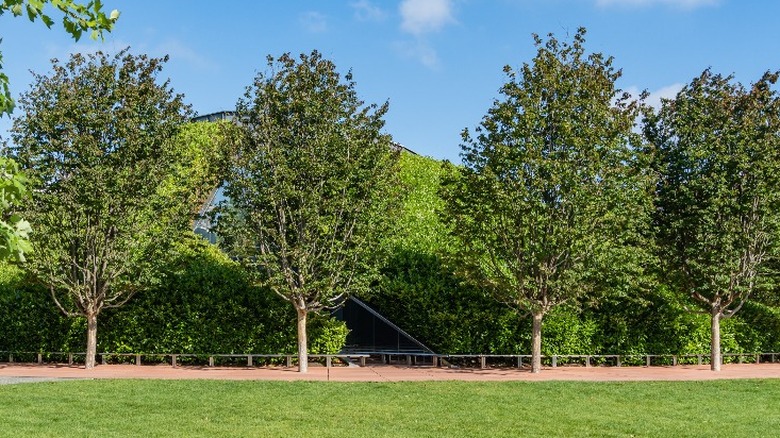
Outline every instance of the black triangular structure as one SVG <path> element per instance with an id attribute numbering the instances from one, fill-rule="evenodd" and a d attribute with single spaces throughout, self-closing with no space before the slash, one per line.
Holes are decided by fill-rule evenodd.
<path id="1" fill-rule="evenodd" d="M 414 338 L 402 329 L 360 300 L 355 297 L 351 297 L 333 314 L 339 319 L 344 321 L 350 330 L 343 353 L 359 354 L 420 353 L 436 354 L 430 348 Z"/>

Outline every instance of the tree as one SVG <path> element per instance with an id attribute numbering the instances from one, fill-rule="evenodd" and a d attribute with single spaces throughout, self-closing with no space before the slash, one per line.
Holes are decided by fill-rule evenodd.
<path id="1" fill-rule="evenodd" d="M 336 307 L 350 294 L 366 289 L 378 270 L 374 260 L 382 233 L 387 228 L 396 202 L 392 189 L 397 183 L 397 152 L 392 151 L 390 137 L 381 131 L 388 105 L 366 105 L 358 98 L 350 72 L 341 78 L 334 64 L 315 51 L 308 55 L 302 54 L 298 60 L 286 53 L 277 59 L 268 56 L 268 73 L 259 73 L 237 106 L 237 118 L 244 128 L 243 139 L 226 182 L 225 194 L 231 203 L 223 206 L 217 219 L 217 232 L 230 252 L 255 274 L 259 283 L 268 287 L 293 305 L 297 312 L 299 371 L 306 372 L 308 366 L 306 324 L 308 313 Z"/>
<path id="2" fill-rule="evenodd" d="M 3 0 L 0 4 L 0 16 L 9 11 L 15 16 L 26 15 L 31 22 L 40 19 L 49 29 L 54 24 L 54 20 L 43 10 L 48 3 L 63 15 L 62 20 L 64 30 L 78 42 L 84 31 L 91 31 L 91 38 L 96 39 L 102 36 L 103 31 L 111 31 L 119 15 L 119 10 L 113 10 L 107 17 L 102 10 L 102 1 L 96 0 L 84 4 L 71 0 Z M 0 116 L 6 113 L 10 114 L 14 107 L 14 102 L 11 95 L 8 78 L 4 73 L 0 72 Z M 2 68 L 2 56 L 0 52 L 0 68 Z"/>
<path id="3" fill-rule="evenodd" d="M 11 212 L 24 199 L 29 195 L 26 185 L 26 177 L 19 172 L 18 165 L 9 157 L 0 157 L 0 217 L 0 259 L 25 261 L 24 253 L 29 253 L 32 249 L 29 243 L 29 235 L 31 228 L 29 222 L 18 215 Z M 110 31 L 119 14 L 116 9 L 107 17 L 102 11 L 102 5 L 99 0 L 83 5 L 70 0 L 51 0 L 51 4 L 63 14 L 63 24 L 66 31 L 76 40 L 80 39 L 82 33 L 87 30 L 92 30 L 92 38 L 100 37 L 103 31 Z M 44 11 L 44 7 L 48 0 L 3 0 L 0 4 L 0 16 L 9 11 L 15 16 L 26 14 L 30 21 L 41 20 L 49 29 L 54 22 Z M 7 75 L 2 72 L 2 53 L 0 53 L 0 117 L 5 114 L 10 114 L 14 107 Z"/>
<path id="4" fill-rule="evenodd" d="M 778 72 L 767 73 L 749 89 L 707 69 L 679 92 L 675 99 L 664 101 L 659 113 L 648 118 L 645 131 L 655 148 L 655 167 L 658 173 L 654 218 L 663 277 L 674 289 L 698 302 L 711 317 L 711 369 L 719 372 L 721 365 L 720 320 L 735 315 L 753 292 L 768 280 L 768 262 L 776 247 L 780 221 L 780 101 L 772 87 L 778 79 Z"/>
<path id="5" fill-rule="evenodd" d="M 441 189 L 445 201 L 444 218 L 450 222 L 453 234 L 462 242 L 457 258 L 460 273 L 465 279 L 490 291 L 501 301 L 517 311 L 530 313 L 532 317 L 532 372 L 541 370 L 541 334 L 543 318 L 552 308 L 606 287 L 626 287 L 641 271 L 641 253 L 636 248 L 648 207 L 646 179 L 633 148 L 640 141 L 631 129 L 642 105 L 614 87 L 621 73 L 612 67 L 612 59 L 599 54 L 586 55 L 584 45 L 585 29 L 579 29 L 571 44 L 557 41 L 551 34 L 546 42 L 534 35 L 538 52 L 532 63 L 523 65 L 519 72 L 505 66 L 509 80 L 501 89 L 503 98 L 494 102 L 473 137 L 467 129 L 463 131 L 462 158 L 464 167 L 452 168 Z"/>
<path id="6" fill-rule="evenodd" d="M 122 306 L 140 288 L 154 277 L 154 262 L 166 248 L 165 239 L 175 235 L 176 230 L 187 229 L 188 218 L 178 218 L 163 209 L 183 211 L 172 198 L 163 203 L 155 200 L 175 164 L 170 145 L 182 123 L 188 121 L 189 109 L 182 102 L 182 96 L 174 94 L 167 81 L 159 85 L 156 78 L 166 60 L 131 55 L 124 50 L 113 57 L 100 53 L 86 56 L 76 53 L 65 65 L 55 60 L 50 76 L 35 75 L 32 89 L 21 96 L 20 104 L 23 114 L 13 123 L 12 134 L 16 144 L 12 150 L 23 168 L 29 173 L 36 196 L 24 210 L 39 230 L 32 237 L 37 253 L 27 266 L 32 274 L 48 288 L 57 306 L 68 316 L 86 316 L 88 328 L 86 366 L 91 369 L 95 364 L 97 320 L 102 309 Z"/>

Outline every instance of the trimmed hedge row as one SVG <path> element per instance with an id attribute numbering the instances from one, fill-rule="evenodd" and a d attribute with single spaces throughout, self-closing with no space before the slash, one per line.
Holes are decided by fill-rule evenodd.
<path id="1" fill-rule="evenodd" d="M 405 185 L 406 208 L 394 235 L 387 239 L 388 251 L 392 255 L 383 272 L 384 276 L 372 293 L 363 298 L 380 312 L 419 340 L 439 353 L 458 354 L 527 354 L 530 350 L 531 320 L 520 315 L 475 288 L 462 284 L 445 265 L 443 258 L 450 254 L 453 244 L 435 211 L 441 207 L 438 189 L 443 170 L 439 161 L 406 153 L 401 160 L 402 181 Z M 598 298 L 597 302 L 556 308 L 543 319 L 542 354 L 706 354 L 710 348 L 710 321 L 708 315 L 688 313 L 678 295 L 659 287 L 649 292 L 637 291 Z M 780 309 L 756 303 L 747 303 L 735 317 L 721 322 L 723 353 L 780 351 Z"/>
<path id="2" fill-rule="evenodd" d="M 240 267 L 199 237 L 190 234 L 181 241 L 161 283 L 154 289 L 139 293 L 120 309 L 107 310 L 99 316 L 98 335 L 98 351 L 122 353 L 184 353 L 189 354 L 296 353 L 296 317 L 291 305 L 278 297 L 272 292 L 252 285 Z M 87 324 L 83 318 L 67 318 L 58 311 L 46 290 L 30 282 L 18 268 L 5 265 L 0 270 L 0 327 L 3 331 L 0 341 L 0 351 L 84 351 Z M 344 324 L 327 316 L 319 316 L 309 320 L 310 350 L 313 354 L 335 354 L 340 350 L 346 339 L 347 330 Z"/>
<path id="3" fill-rule="evenodd" d="M 377 289 L 367 300 L 378 311 L 435 351 L 447 354 L 527 354 L 530 350 L 531 321 L 476 289 L 462 284 L 448 271 L 436 256 L 410 252 L 397 254 L 384 272 L 384 277 Z M 545 355 L 590 354 L 708 354 L 710 347 L 710 315 L 687 312 L 676 294 L 660 289 L 638 296 L 607 297 L 598 302 L 580 307 L 564 306 L 555 309 L 545 317 L 543 328 L 542 351 Z M 724 353 L 765 352 L 780 352 L 780 310 L 758 303 L 747 302 L 737 316 L 721 321 L 722 348 Z"/>

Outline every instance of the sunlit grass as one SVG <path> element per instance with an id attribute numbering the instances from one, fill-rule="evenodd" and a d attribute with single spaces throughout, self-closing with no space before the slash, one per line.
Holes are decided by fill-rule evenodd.
<path id="1" fill-rule="evenodd" d="M 0 436 L 193 436 L 346 437 L 593 436 L 771 436 L 780 430 L 780 379 L 691 382 L 624 382 L 620 383 L 548 382 L 439 382 L 367 383 L 110 380 L 51 382 L 0 386 Z"/>

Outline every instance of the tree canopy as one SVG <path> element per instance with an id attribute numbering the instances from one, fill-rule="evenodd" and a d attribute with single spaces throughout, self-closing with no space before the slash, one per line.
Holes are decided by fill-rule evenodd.
<path id="1" fill-rule="evenodd" d="M 10 11 L 15 17 L 24 15 L 31 21 L 39 20 L 50 29 L 55 22 L 46 10 L 45 6 L 50 5 L 62 14 L 62 23 L 65 31 L 78 41 L 85 31 L 91 31 L 91 38 L 96 39 L 102 36 L 103 31 L 111 31 L 119 15 L 119 10 L 114 10 L 107 16 L 102 10 L 102 0 L 93 0 L 85 4 L 72 0 L 3 0 L 0 4 L 0 16 Z M 0 115 L 12 112 L 15 104 L 11 95 L 8 77 L 0 71 Z M 2 56 L 0 52 L 0 69 L 2 68 Z"/>
<path id="2" fill-rule="evenodd" d="M 38 231 L 33 236 L 36 254 L 27 267 L 50 291 L 57 305 L 67 314 L 85 316 L 88 322 L 87 367 L 93 366 L 98 315 L 102 309 L 120 306 L 153 277 L 154 263 L 166 249 L 165 239 L 175 237 L 175 230 L 187 229 L 188 219 L 169 214 L 160 208 L 178 209 L 176 198 L 155 203 L 161 187 L 171 173 L 175 162 L 171 144 L 180 126 L 188 120 L 189 109 L 165 82 L 159 83 L 156 78 L 166 60 L 133 55 L 123 51 L 112 57 L 104 54 L 74 55 L 65 64 L 55 60 L 51 75 L 36 75 L 32 89 L 21 96 L 20 105 L 23 114 L 15 120 L 12 131 L 15 142 L 13 153 L 30 177 L 35 196 L 25 207 L 24 213 L 35 223 Z"/>
<path id="3" fill-rule="evenodd" d="M 24 255 L 32 250 L 29 240 L 29 235 L 32 230 L 29 222 L 13 210 L 30 195 L 26 186 L 26 177 L 19 172 L 18 165 L 9 157 L 0 157 L 0 259 L 25 261 Z M 85 30 L 92 30 L 92 39 L 101 36 L 103 31 L 110 31 L 119 15 L 117 10 L 112 11 L 108 17 L 102 11 L 102 1 L 92 1 L 85 5 L 69 0 L 3 0 L 0 4 L 0 16 L 9 11 L 15 16 L 26 15 L 31 22 L 40 19 L 48 28 L 52 26 L 53 20 L 43 9 L 48 2 L 63 14 L 63 27 L 77 41 Z M 11 113 L 15 105 L 11 94 L 8 76 L 2 72 L 3 57 L 0 51 L 0 117 Z"/>
<path id="4" fill-rule="evenodd" d="M 296 58 L 286 53 L 277 59 L 268 56 L 268 71 L 257 76 L 237 106 L 237 117 L 245 131 L 224 189 L 230 204 L 221 208 L 217 220 L 217 230 L 225 246 L 256 276 L 257 280 L 291 303 L 298 313 L 299 353 L 299 371 L 307 372 L 306 316 L 311 312 L 337 307 L 350 294 L 366 289 L 378 270 L 375 261 L 381 234 L 388 228 L 396 202 L 394 187 L 397 183 L 397 153 L 392 150 L 390 136 L 381 132 L 388 105 L 365 104 L 358 98 L 351 72 L 341 77 L 333 63 L 315 51 Z"/>
<path id="5" fill-rule="evenodd" d="M 524 64 L 518 71 L 505 66 L 508 82 L 501 88 L 502 98 L 494 103 L 473 135 L 464 129 L 462 151 L 463 167 L 451 170 L 444 183 L 445 216 L 462 245 L 458 256 L 460 273 L 468 280 L 493 292 L 498 299 L 513 308 L 533 315 L 532 364 L 534 373 L 540 370 L 542 317 L 554 307 L 597 290 L 607 273 L 621 273 L 619 277 L 628 281 L 631 273 L 641 272 L 639 252 L 632 245 L 637 243 L 647 208 L 646 176 L 639 170 L 635 151 L 641 140 L 632 130 L 642 105 L 614 86 L 621 73 L 612 66 L 612 58 L 584 52 L 585 30 L 580 28 L 571 43 L 560 42 L 552 35 L 545 41 L 536 36 L 537 55 L 530 64 Z"/>
<path id="6" fill-rule="evenodd" d="M 691 297 L 711 315 L 711 365 L 713 370 L 720 370 L 720 320 L 731 316 L 740 309 L 752 292 L 769 282 L 769 262 L 776 254 L 780 216 L 780 99 L 772 87 L 778 79 L 778 72 L 768 72 L 748 89 L 724 76 L 706 70 L 671 99 L 665 101 L 659 113 L 649 117 L 645 132 L 655 147 L 655 164 L 658 175 L 654 219 L 663 278 L 673 289 Z"/>

